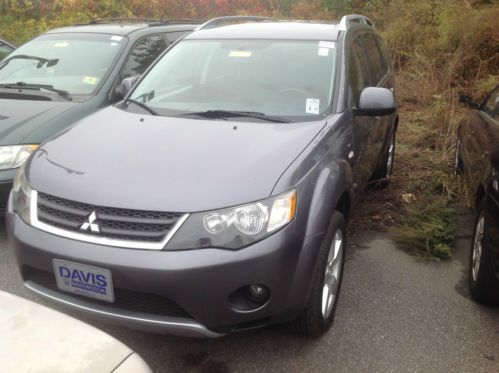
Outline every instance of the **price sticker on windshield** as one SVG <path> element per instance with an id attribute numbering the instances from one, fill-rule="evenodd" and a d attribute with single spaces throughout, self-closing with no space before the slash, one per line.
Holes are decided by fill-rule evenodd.
<path id="1" fill-rule="evenodd" d="M 320 47 L 318 51 L 318 55 L 321 56 L 328 56 L 329 54 L 329 48 L 326 48 Z"/>
<path id="2" fill-rule="evenodd" d="M 229 57 L 247 58 L 251 57 L 252 53 L 251 51 L 232 51 L 229 53 Z"/>
<path id="3" fill-rule="evenodd" d="M 83 83 L 91 85 L 95 85 L 97 83 L 98 79 L 96 77 L 86 76 L 85 76 L 82 81 Z"/>
<path id="4" fill-rule="evenodd" d="M 306 113 L 309 114 L 319 114 L 320 103 L 320 99 L 310 98 L 309 97 L 306 101 Z"/>
<path id="5" fill-rule="evenodd" d="M 319 43 L 319 48 L 323 48 L 334 49 L 335 47 L 335 42 L 321 41 Z"/>

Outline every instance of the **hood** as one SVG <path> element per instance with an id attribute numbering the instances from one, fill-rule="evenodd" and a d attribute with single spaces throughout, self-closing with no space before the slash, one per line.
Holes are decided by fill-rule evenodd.
<path id="1" fill-rule="evenodd" d="M 109 107 L 84 119 L 80 123 L 44 144 L 33 156 L 28 171 L 28 178 L 34 189 L 68 199 L 103 206 L 181 212 L 195 212 L 221 208 L 250 202 L 268 197 L 280 176 L 320 131 L 326 122 L 288 123 L 218 121 L 164 117 L 129 113 L 114 107 Z"/>
<path id="2" fill-rule="evenodd" d="M 50 120 L 69 110 L 79 104 L 74 102 L 60 101 L 41 101 L 27 100 L 5 99 L 0 99 L 0 145 L 12 145 L 26 142 L 23 140 L 40 127 Z"/>

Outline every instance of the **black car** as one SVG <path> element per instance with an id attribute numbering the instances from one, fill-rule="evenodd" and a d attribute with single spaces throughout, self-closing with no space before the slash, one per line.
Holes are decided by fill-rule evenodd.
<path id="1" fill-rule="evenodd" d="M 0 61 L 4 59 L 4 58 L 15 50 L 15 46 L 0 38 Z"/>
<path id="2" fill-rule="evenodd" d="M 381 38 L 367 17 L 352 15 L 334 23 L 283 22 L 251 17 L 213 19 L 177 43 L 155 62 L 123 101 L 91 115 L 41 146 L 18 171 L 9 203 L 8 230 L 25 286 L 39 295 L 104 319 L 157 332 L 214 337 L 234 331 L 294 320 L 295 329 L 307 335 L 320 336 L 331 326 L 339 297 L 345 258 L 348 221 L 356 201 L 372 177 L 388 181 L 393 164 L 398 116 L 394 92 L 394 74 Z M 225 21 L 250 21 L 227 25 Z"/>
<path id="3" fill-rule="evenodd" d="M 469 96 L 462 96 L 461 101 L 469 104 L 473 109 L 464 118 L 459 126 L 455 162 L 456 171 L 464 176 L 473 207 L 475 211 L 475 223 L 469 263 L 469 287 L 471 295 L 477 302 L 495 304 L 499 303 L 499 85 L 486 98 L 481 104 L 476 104 Z"/>
<path id="4" fill-rule="evenodd" d="M 113 20 L 102 20 L 83 25 L 55 29 L 37 37 L 20 47 L 0 63 L 0 213 L 4 213 L 8 196 L 16 170 L 41 142 L 96 111 L 122 99 L 121 82 L 125 78 L 142 74 L 153 61 L 171 44 L 194 29 L 197 21 Z"/>

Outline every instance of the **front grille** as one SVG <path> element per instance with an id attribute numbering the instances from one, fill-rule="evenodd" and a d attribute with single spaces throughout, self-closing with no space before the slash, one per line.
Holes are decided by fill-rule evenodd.
<path id="1" fill-rule="evenodd" d="M 177 317 L 193 319 L 186 311 L 170 299 L 158 295 L 118 288 L 114 287 L 114 303 L 109 303 L 71 293 L 64 293 L 70 297 L 103 307 L 109 307 L 113 309 L 159 316 Z M 55 277 L 52 273 L 36 269 L 32 267 L 24 267 L 23 271 L 26 280 L 31 281 L 49 290 L 60 292 L 57 287 Z"/>
<path id="2" fill-rule="evenodd" d="M 136 210 L 98 206 L 69 200 L 39 192 L 37 203 L 38 209 L 37 213 L 39 221 L 52 226 L 66 230 L 98 237 L 119 240 L 126 240 L 150 243 L 159 243 L 165 238 L 182 216 L 181 213 Z M 88 216 L 95 211 L 97 219 L 95 223 L 99 226 L 99 232 L 94 232 L 90 229 L 83 231 L 79 228 L 88 220 Z"/>

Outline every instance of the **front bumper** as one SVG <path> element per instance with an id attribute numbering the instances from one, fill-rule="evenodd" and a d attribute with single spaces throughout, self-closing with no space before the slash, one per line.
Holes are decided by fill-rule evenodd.
<path id="1" fill-rule="evenodd" d="M 27 225 L 15 213 L 9 212 L 7 216 L 8 233 L 14 250 L 25 286 L 48 299 L 79 310 L 103 320 L 145 330 L 179 335 L 216 337 L 232 331 L 262 326 L 266 324 L 285 321 L 294 317 L 302 310 L 307 300 L 318 252 L 322 237 L 317 236 L 300 239 L 295 236 L 294 222 L 275 234 L 249 247 L 239 250 L 206 249 L 179 251 L 159 251 L 124 249 L 81 242 L 50 234 Z M 30 275 L 36 271 L 53 278 L 52 259 L 60 259 L 108 269 L 112 272 L 114 288 L 140 295 L 136 302 L 146 303 L 161 296 L 182 308 L 187 316 L 170 315 L 148 312 L 146 307 L 139 310 L 131 310 L 62 292 Z M 261 307 L 249 310 L 234 305 L 229 299 L 237 290 L 253 283 L 262 284 L 269 288 L 271 293 L 269 301 Z"/>

